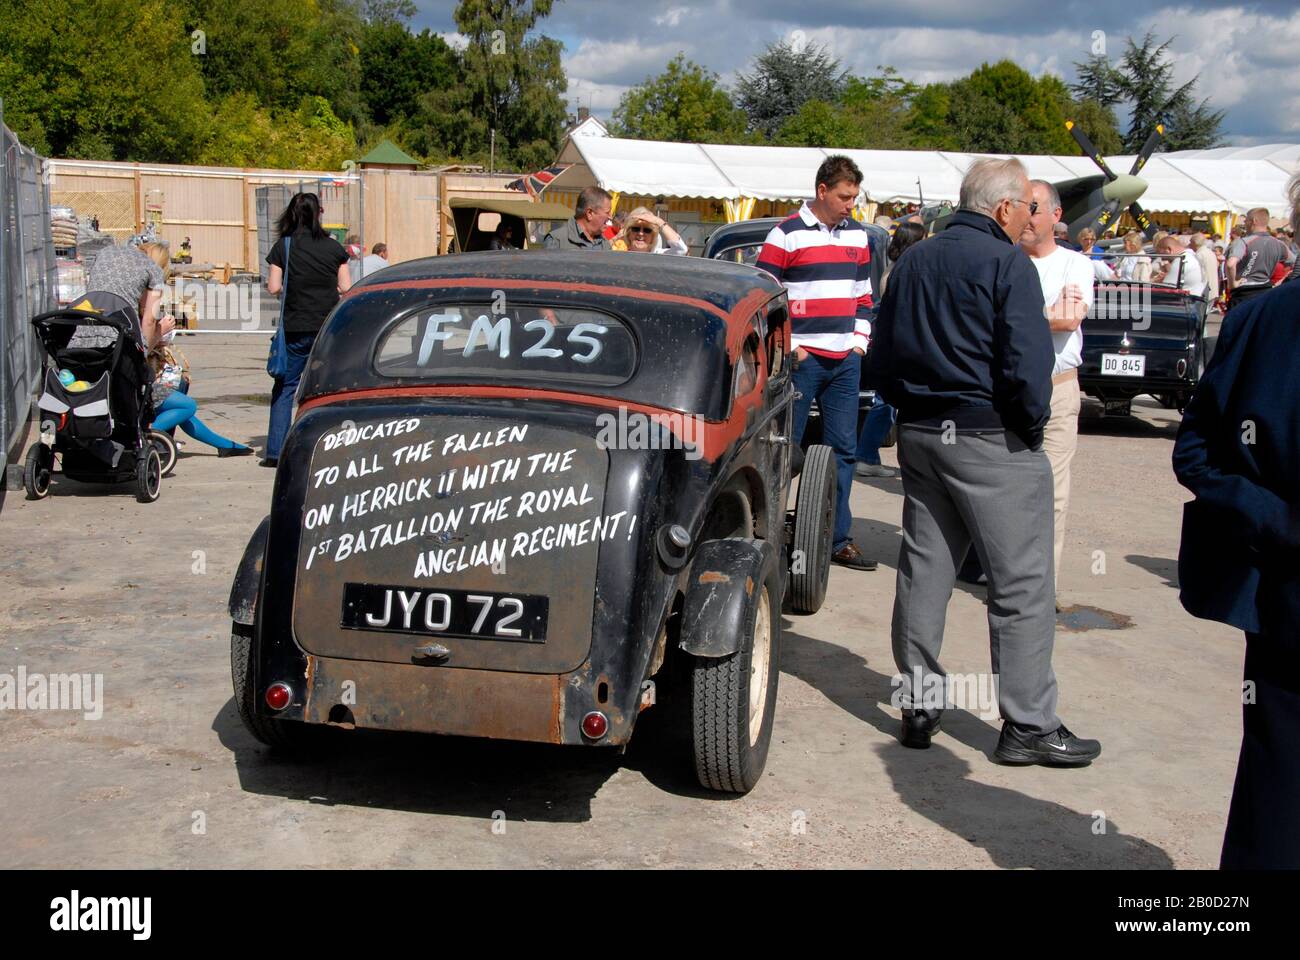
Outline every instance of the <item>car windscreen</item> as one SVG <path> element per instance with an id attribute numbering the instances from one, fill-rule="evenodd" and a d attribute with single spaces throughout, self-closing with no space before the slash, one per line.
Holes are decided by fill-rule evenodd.
<path id="1" fill-rule="evenodd" d="M 446 382 L 495 381 L 540 383 L 562 389 L 567 386 L 609 387 L 627 382 L 636 368 L 636 340 L 626 324 L 607 314 L 588 310 L 495 302 L 488 304 L 436 304 L 417 310 L 400 321 L 380 340 L 374 358 L 375 371 L 382 377 Z"/>
<path id="2" fill-rule="evenodd" d="M 755 265 L 764 245 L 763 240 L 762 241 L 723 248 L 713 254 L 714 259 L 751 265 Z"/>

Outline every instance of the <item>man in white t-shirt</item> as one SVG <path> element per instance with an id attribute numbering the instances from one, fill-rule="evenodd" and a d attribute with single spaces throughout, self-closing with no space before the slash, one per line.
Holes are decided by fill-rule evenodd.
<path id="1" fill-rule="evenodd" d="M 1070 486 L 1070 467 L 1077 445 L 1077 426 L 1081 400 L 1077 371 L 1082 361 L 1082 322 L 1094 302 L 1094 272 L 1092 261 L 1085 255 L 1060 246 L 1055 240 L 1054 227 L 1062 215 L 1060 198 L 1054 186 L 1046 181 L 1032 180 L 1034 201 L 1029 222 L 1018 241 L 1039 273 L 1045 304 L 1044 312 L 1052 333 L 1055 356 L 1050 418 L 1044 432 L 1043 446 L 1052 468 L 1054 487 L 1054 570 L 1058 587 Z"/>
<path id="2" fill-rule="evenodd" d="M 361 277 L 368 276 L 389 266 L 387 258 L 388 249 L 385 243 L 380 242 L 373 245 L 371 254 L 364 257 L 361 262 Z"/>

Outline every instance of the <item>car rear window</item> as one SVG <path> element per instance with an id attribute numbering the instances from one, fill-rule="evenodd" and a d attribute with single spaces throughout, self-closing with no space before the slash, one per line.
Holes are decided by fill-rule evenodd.
<path id="1" fill-rule="evenodd" d="M 383 377 L 462 382 L 468 380 L 497 380 L 541 382 L 553 385 L 613 386 L 627 382 L 636 368 L 636 348 L 634 336 L 622 320 L 594 311 L 533 305 L 495 304 L 439 304 L 420 309 L 400 322 L 381 340 L 375 355 L 375 369 Z"/>

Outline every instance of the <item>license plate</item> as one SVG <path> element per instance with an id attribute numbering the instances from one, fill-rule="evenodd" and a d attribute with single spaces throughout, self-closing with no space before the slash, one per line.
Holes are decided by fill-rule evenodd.
<path id="1" fill-rule="evenodd" d="M 1145 355 L 1117 354 L 1102 354 L 1101 375 L 1142 377 L 1145 372 Z"/>
<path id="2" fill-rule="evenodd" d="M 405 634 L 540 643 L 545 641 L 549 600 L 542 596 L 347 582 L 344 587 L 341 626 L 347 629 Z"/>

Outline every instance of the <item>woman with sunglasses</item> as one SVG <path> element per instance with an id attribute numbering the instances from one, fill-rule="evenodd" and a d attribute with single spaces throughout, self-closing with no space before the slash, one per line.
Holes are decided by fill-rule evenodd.
<path id="1" fill-rule="evenodd" d="M 664 220 L 645 207 L 637 207 L 628 214 L 622 230 L 611 244 L 613 250 L 686 256 L 688 253 L 688 246 L 678 233 Z"/>

